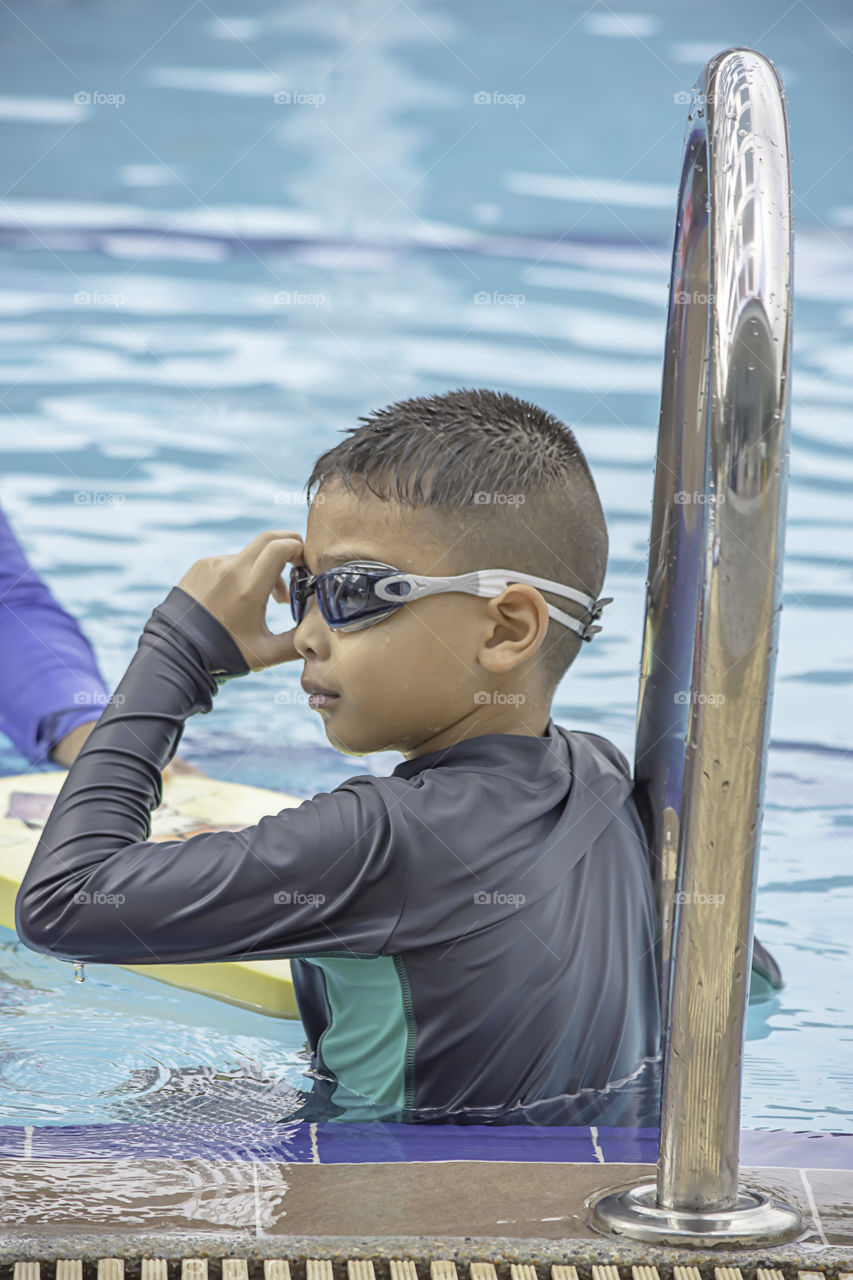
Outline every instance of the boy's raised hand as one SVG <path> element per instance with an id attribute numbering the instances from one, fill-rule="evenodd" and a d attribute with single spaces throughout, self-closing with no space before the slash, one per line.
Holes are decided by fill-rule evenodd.
<path id="1" fill-rule="evenodd" d="M 300 658 L 293 645 L 294 627 L 276 635 L 266 626 L 265 613 L 270 595 L 279 603 L 289 603 L 288 588 L 282 575 L 286 564 L 302 564 L 303 541 L 301 535 L 292 531 L 268 531 L 263 532 L 237 554 L 203 558 L 194 563 L 177 585 L 199 602 L 227 628 L 251 670 L 258 670 Z"/>

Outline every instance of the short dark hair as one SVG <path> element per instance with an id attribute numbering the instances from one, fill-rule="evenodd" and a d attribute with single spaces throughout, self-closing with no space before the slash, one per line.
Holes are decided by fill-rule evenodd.
<path id="1" fill-rule="evenodd" d="M 460 389 L 450 392 L 400 401 L 357 420 L 365 425 L 343 429 L 351 436 L 318 457 L 305 488 L 310 502 L 313 488 L 336 477 L 355 493 L 354 476 L 377 497 L 436 513 L 436 533 L 447 545 L 453 574 L 488 568 L 514 569 L 559 582 L 597 598 L 603 585 L 608 555 L 608 535 L 600 500 L 585 457 L 571 429 L 546 410 L 507 394 L 485 389 Z M 551 695 L 584 643 L 578 634 L 552 619 L 538 656 L 544 689 Z M 543 598 L 576 619 L 584 616 L 583 606 L 544 590 Z"/>

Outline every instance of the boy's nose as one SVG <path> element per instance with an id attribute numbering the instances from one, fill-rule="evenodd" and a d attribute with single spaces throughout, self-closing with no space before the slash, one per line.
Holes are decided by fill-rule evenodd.
<path id="1" fill-rule="evenodd" d="M 309 654 L 329 652 L 329 638 L 331 631 L 322 615 L 314 597 L 314 593 L 310 594 L 306 602 L 301 621 L 296 626 L 293 637 L 293 645 L 299 655 L 305 657 Z"/>

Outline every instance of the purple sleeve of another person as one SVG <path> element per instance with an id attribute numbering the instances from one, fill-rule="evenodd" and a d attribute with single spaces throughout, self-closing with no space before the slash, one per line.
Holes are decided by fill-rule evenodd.
<path id="1" fill-rule="evenodd" d="M 94 653 L 75 620 L 61 607 L 37 573 L 28 565 L 25 554 L 0 509 L 0 731 L 9 737 L 18 751 L 34 764 L 42 762 L 61 738 L 82 723 L 98 719 L 107 704 L 108 692 L 98 669 Z"/>

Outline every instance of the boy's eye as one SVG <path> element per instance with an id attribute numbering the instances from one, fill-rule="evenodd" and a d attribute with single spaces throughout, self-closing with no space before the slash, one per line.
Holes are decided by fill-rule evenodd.
<path id="1" fill-rule="evenodd" d="M 363 601 L 369 593 L 370 585 L 366 575 L 348 572 L 335 572 L 329 580 L 335 601 L 339 605 L 356 605 Z"/>

